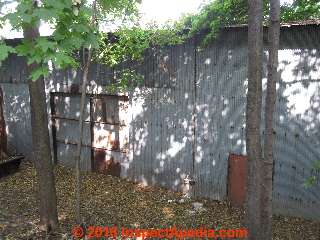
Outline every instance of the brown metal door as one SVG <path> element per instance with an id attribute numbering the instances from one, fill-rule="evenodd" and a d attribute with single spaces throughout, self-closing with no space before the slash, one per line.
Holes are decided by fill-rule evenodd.
<path id="1" fill-rule="evenodd" d="M 129 142 L 129 133 L 127 117 L 128 105 L 128 98 L 121 96 L 110 96 L 96 96 L 92 98 L 91 109 L 91 129 L 92 137 L 91 135 L 92 143 L 92 168 L 93 170 L 116 176 L 121 176 L 121 165 L 128 160 Z"/>

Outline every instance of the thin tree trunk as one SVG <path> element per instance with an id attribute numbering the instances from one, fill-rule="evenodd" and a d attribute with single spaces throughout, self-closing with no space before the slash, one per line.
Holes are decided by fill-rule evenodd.
<path id="1" fill-rule="evenodd" d="M 80 169 L 81 149 L 83 137 L 83 124 L 84 118 L 83 120 L 84 113 L 86 94 L 86 90 L 88 75 L 90 65 L 91 61 L 91 57 L 92 51 L 89 47 L 87 59 L 84 65 L 83 75 L 82 79 L 81 98 L 80 106 L 79 125 L 79 140 L 77 145 L 76 160 L 75 168 L 76 174 L 76 183 L 75 187 L 76 191 L 76 219 L 78 224 L 82 224 L 81 213 L 81 178 Z M 85 50 L 84 53 L 85 55 Z"/>
<path id="2" fill-rule="evenodd" d="M 56 229 L 58 225 L 57 208 L 56 193 L 52 159 L 50 147 L 47 112 L 46 105 L 46 100 L 44 78 L 41 77 L 35 81 L 29 80 L 28 82 L 30 98 L 31 118 L 33 149 L 33 159 L 35 164 L 37 175 L 39 190 L 39 202 L 40 224 L 48 231 Z M 28 40 L 33 41 L 40 36 L 38 27 L 26 27 L 24 30 L 24 37 Z M 35 63 L 28 66 L 28 70 L 29 74 L 39 66 Z"/>
<path id="3" fill-rule="evenodd" d="M 263 235 L 263 239 L 267 240 L 272 239 L 272 202 L 273 180 L 273 144 L 274 140 L 273 127 L 273 122 L 274 110 L 276 99 L 276 83 L 278 79 L 278 73 L 277 69 L 278 65 L 278 55 L 280 32 L 280 0 L 270 0 L 270 14 L 268 34 L 269 42 L 268 76 L 267 83 L 267 90 L 265 112 L 265 127 L 264 150 L 263 175 L 261 211 Z"/>
<path id="4" fill-rule="evenodd" d="M 259 240 L 262 233 L 261 230 L 260 204 L 261 184 L 261 168 L 262 154 L 260 134 L 261 122 L 262 77 L 262 65 L 263 43 L 263 28 L 262 24 L 263 14 L 263 0 L 249 0 L 249 12 L 248 35 L 248 87 L 246 113 L 246 144 L 248 159 L 248 182 L 246 208 L 246 222 L 249 232 L 249 239 Z"/>
<path id="5" fill-rule="evenodd" d="M 85 57 L 85 49 L 83 52 L 83 60 L 84 58 L 83 67 L 84 65 L 83 72 L 82 80 L 81 97 L 80 107 L 79 124 L 79 140 L 77 146 L 77 150 L 75 158 L 76 163 L 75 165 L 76 179 L 75 183 L 76 199 L 76 220 L 79 225 L 83 222 L 81 218 L 81 179 L 80 168 L 81 152 L 83 136 L 83 120 L 85 104 L 86 94 L 86 87 L 87 85 L 89 68 L 91 64 L 92 56 L 92 50 L 91 46 L 89 46 L 87 56 L 87 60 Z M 92 17 L 91 24 L 97 26 L 97 16 L 96 18 L 97 5 L 96 0 L 94 0 L 92 4 L 93 13 Z"/>

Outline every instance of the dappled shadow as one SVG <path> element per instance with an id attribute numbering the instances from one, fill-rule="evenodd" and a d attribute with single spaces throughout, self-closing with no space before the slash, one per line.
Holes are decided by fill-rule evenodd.
<path id="1" fill-rule="evenodd" d="M 281 74 L 281 78 L 277 86 L 278 97 L 276 105 L 275 126 L 275 168 L 274 189 L 275 211 L 288 215 L 299 215 L 301 216 L 319 218 L 317 214 L 320 204 L 320 184 L 319 179 L 314 186 L 308 189 L 304 186 L 307 179 L 313 175 L 320 177 L 318 173 L 312 168 L 314 162 L 320 160 L 319 141 L 319 104 L 319 76 L 320 58 L 318 41 L 314 41 L 318 33 L 307 28 L 299 29 L 284 29 L 282 35 L 279 56 L 279 69 Z"/>
<path id="2" fill-rule="evenodd" d="M 247 82 L 247 34 L 245 28 L 232 28 L 222 32 L 214 42 L 200 51 L 196 47 L 201 39 L 192 39 L 188 42 L 177 46 L 147 50 L 144 63 L 120 66 L 113 68 L 95 64 L 90 69 L 85 112 L 84 137 L 84 145 L 81 158 L 81 169 L 92 170 L 92 143 L 98 148 L 108 148 L 108 137 L 112 135 L 112 141 L 118 141 L 123 153 L 117 154 L 111 145 L 111 154 L 105 155 L 103 160 L 110 160 L 111 155 L 121 165 L 120 176 L 148 185 L 160 185 L 175 190 L 183 191 L 187 195 L 221 200 L 226 198 L 228 163 L 228 153 L 245 154 L 245 117 Z M 305 32 L 293 28 L 284 30 L 281 40 L 280 65 L 281 79 L 277 86 L 277 98 L 275 118 L 275 146 L 274 199 L 275 213 L 291 214 L 309 217 L 319 217 L 315 210 L 319 205 L 319 182 L 309 190 L 303 186 L 304 181 L 312 174 L 312 163 L 319 159 L 319 91 L 319 41 L 309 41 L 317 38 L 313 35 L 317 30 L 310 31 L 307 27 Z M 79 136 L 78 127 L 80 96 L 77 92 L 81 78 L 81 72 L 77 70 L 60 71 L 53 69 L 53 73 L 46 81 L 48 97 L 50 92 L 68 92 L 69 95 L 54 97 L 55 109 L 54 113 L 62 118 L 55 120 L 56 128 L 56 137 L 62 141 L 57 144 L 56 152 L 58 163 L 73 166 L 76 145 L 67 143 L 76 143 Z M 107 95 L 106 86 L 116 81 L 120 69 L 128 67 L 136 70 L 145 77 L 144 84 L 127 94 L 128 102 L 126 110 L 122 112 L 119 100 L 102 99 Z M 114 126 L 117 120 L 124 119 L 123 129 Z M 266 79 L 266 67 L 267 53 L 264 57 L 264 90 Z M 170 210 L 165 208 L 164 213 L 170 215 Z"/>
<path id="3" fill-rule="evenodd" d="M 26 63 L 22 57 L 19 57 L 12 55 L 2 63 L 0 67 L 0 82 L 3 93 L 3 106 L 6 129 L 8 140 L 8 150 L 10 154 L 19 153 L 23 153 L 27 158 L 31 157 L 32 140 L 31 131 L 30 115 L 29 94 L 26 75 Z"/>

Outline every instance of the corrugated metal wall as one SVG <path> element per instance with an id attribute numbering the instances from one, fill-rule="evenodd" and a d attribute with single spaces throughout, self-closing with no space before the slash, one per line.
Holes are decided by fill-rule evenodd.
<path id="1" fill-rule="evenodd" d="M 194 76 L 195 72 L 194 45 L 193 40 L 185 44 L 160 50 L 150 51 L 147 54 L 148 59 L 146 65 L 142 66 L 141 73 L 145 73 L 146 85 L 145 87 L 137 91 L 130 96 L 131 106 L 131 128 L 130 132 L 131 154 L 130 163 L 128 167 L 128 176 L 132 179 L 147 184 L 158 184 L 176 190 L 181 190 L 184 186 L 184 179 L 193 173 L 193 143 L 194 139 L 193 135 L 194 123 L 193 119 L 194 103 Z"/>
<path id="2" fill-rule="evenodd" d="M 227 161 L 229 153 L 245 154 L 245 115 L 247 80 L 247 37 L 245 28 L 232 28 L 222 32 L 218 39 L 205 49 L 197 50 L 199 38 L 178 46 L 149 50 L 146 54 L 145 64 L 135 66 L 145 78 L 144 86 L 129 94 L 130 106 L 128 112 L 129 136 L 130 148 L 128 161 L 122 161 L 122 176 L 147 184 L 161 185 L 176 190 L 182 190 L 194 196 L 221 200 L 226 198 L 227 174 Z M 319 142 L 320 144 L 319 125 L 320 88 L 319 84 L 320 72 L 320 45 L 320 26 L 297 26 L 289 28 L 282 28 L 281 47 L 279 54 L 281 79 L 277 87 L 278 97 L 276 105 L 275 124 L 276 143 L 275 149 L 274 198 L 275 213 L 320 219 L 320 212 L 316 211 L 320 206 L 320 182 L 308 189 L 303 186 L 305 179 L 312 174 L 319 174 L 312 171 L 312 163 L 320 159 Z M 91 85 L 87 87 L 90 93 L 97 94 L 105 92 L 105 85 L 113 81 L 117 70 L 95 65 L 90 70 Z M 67 91 L 72 83 L 80 83 L 80 72 L 68 70 L 63 72 L 56 71 L 47 82 L 47 91 Z M 184 179 L 188 176 L 195 179 L 196 185 L 190 186 L 185 184 Z M 72 157 L 64 153 L 69 151 L 60 151 L 67 162 Z M 264 87 L 266 80 L 266 61 L 264 68 Z M 82 159 L 90 162 L 89 156 Z M 72 113 L 78 111 L 76 106 Z M 267 51 L 264 56 L 267 60 Z M 70 133 L 72 137 L 76 133 Z"/>
<path id="3" fill-rule="evenodd" d="M 79 123 L 80 95 L 75 95 L 71 96 L 65 95 L 58 95 L 56 96 L 52 96 L 54 103 L 54 110 L 53 120 L 55 125 L 56 135 L 54 140 L 56 145 L 56 161 L 61 164 L 68 166 L 74 166 L 75 162 L 75 158 L 77 146 L 77 142 L 79 138 Z M 91 170 L 91 147 L 87 147 L 91 145 L 90 121 L 89 98 L 87 97 L 85 105 L 84 115 L 83 130 L 83 145 L 81 154 L 80 165 L 80 169 L 84 170 Z"/>
<path id="4" fill-rule="evenodd" d="M 277 87 L 278 95 L 276 106 L 275 124 L 276 138 L 274 155 L 275 153 L 274 198 L 274 211 L 285 215 L 304 216 L 320 219 L 320 181 L 318 180 L 315 186 L 308 188 L 304 187 L 305 179 L 314 174 L 320 178 L 319 172 L 312 171 L 312 166 L 315 161 L 319 161 L 320 157 L 320 140 L 319 136 L 320 120 L 320 49 L 320 34 L 319 27 L 315 26 L 306 27 L 288 28 L 283 30 L 280 47 L 279 58 L 279 68 L 281 75 L 281 80 Z"/>
<path id="5" fill-rule="evenodd" d="M 196 117 L 197 121 L 196 128 L 196 149 L 195 168 L 194 172 L 196 182 L 195 195 L 216 199 L 224 199 L 226 194 L 228 163 L 228 157 L 229 153 L 244 153 L 244 142 L 245 134 L 244 130 L 245 116 L 245 107 L 246 99 L 244 82 L 246 78 L 247 67 L 246 66 L 246 57 L 247 53 L 244 44 L 240 44 L 243 39 L 243 33 L 238 31 L 223 32 L 221 36 L 212 44 L 205 49 L 197 52 L 196 59 L 197 64 L 196 71 Z"/>

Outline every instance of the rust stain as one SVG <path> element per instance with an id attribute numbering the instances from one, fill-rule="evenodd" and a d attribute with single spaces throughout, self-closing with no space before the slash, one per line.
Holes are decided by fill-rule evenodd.
<path id="1" fill-rule="evenodd" d="M 105 158 L 106 154 L 104 150 L 103 150 L 97 149 L 99 150 L 95 150 L 94 166 L 94 170 L 100 172 L 104 172 L 106 167 L 106 163 Z"/>
<path id="2" fill-rule="evenodd" d="M 118 177 L 120 177 L 121 170 L 121 166 L 119 162 L 115 162 L 113 157 L 111 157 L 106 163 L 106 174 Z"/>
<path id="3" fill-rule="evenodd" d="M 72 84 L 70 88 L 70 92 L 73 93 L 79 93 L 79 88 L 80 90 L 79 85 L 80 84 Z"/>
<path id="4" fill-rule="evenodd" d="M 118 140 L 111 140 L 110 142 L 111 146 L 111 150 L 119 150 L 120 146 L 120 144 Z"/>
<path id="5" fill-rule="evenodd" d="M 247 178 L 247 156 L 242 155 L 230 154 L 229 157 L 229 162 L 228 183 L 228 197 L 232 205 L 236 207 L 240 207 L 244 204 L 246 196 Z"/>
<path id="6" fill-rule="evenodd" d="M 104 150 L 98 149 L 99 150 L 95 150 L 94 169 L 95 171 L 109 175 L 120 177 L 121 170 L 121 166 L 119 162 L 115 161 L 113 156 L 111 156 L 109 160 L 106 160 L 106 154 Z"/>
<path id="7" fill-rule="evenodd" d="M 110 148 L 112 151 L 116 150 L 120 150 L 120 144 L 119 140 L 113 139 L 114 138 L 112 134 L 108 134 L 108 146 L 110 146 Z"/>

